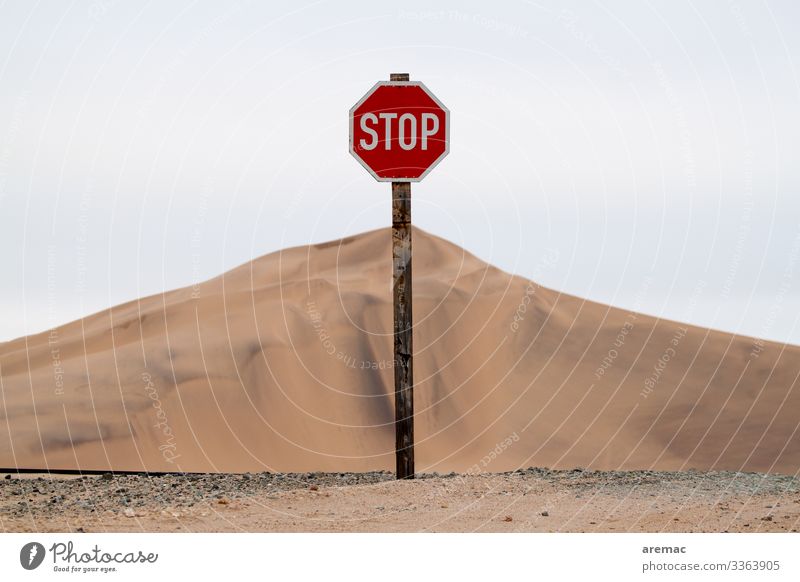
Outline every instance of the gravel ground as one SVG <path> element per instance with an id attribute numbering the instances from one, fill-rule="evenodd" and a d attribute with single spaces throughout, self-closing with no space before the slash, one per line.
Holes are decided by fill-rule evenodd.
<path id="1" fill-rule="evenodd" d="M 110 475 L 77 477 L 0 474 L 0 530 L 8 531 L 498 531 L 796 531 L 800 526 L 800 480 L 789 476 L 726 472 L 614 472 L 573 470 L 561 471 L 533 468 L 502 474 L 458 475 L 421 475 L 414 481 L 396 482 L 391 472 L 282 474 Z"/>

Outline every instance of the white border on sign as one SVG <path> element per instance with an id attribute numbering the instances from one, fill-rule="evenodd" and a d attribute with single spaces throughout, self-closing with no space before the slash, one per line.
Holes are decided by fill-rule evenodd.
<path id="1" fill-rule="evenodd" d="M 352 156 L 356 158 L 363 167 L 379 182 L 419 182 L 449 153 L 450 137 L 450 114 L 449 110 L 422 82 L 414 81 L 379 81 L 349 110 L 349 150 Z M 420 176 L 415 178 L 399 177 L 384 178 L 377 175 L 355 151 L 353 139 L 354 131 L 354 113 L 378 88 L 383 86 L 418 86 L 444 111 L 445 119 L 445 149 L 440 156 L 436 158 L 424 172 Z"/>

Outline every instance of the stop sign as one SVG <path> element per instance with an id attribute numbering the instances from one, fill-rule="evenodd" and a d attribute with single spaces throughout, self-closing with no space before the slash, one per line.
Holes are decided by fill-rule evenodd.
<path id="1" fill-rule="evenodd" d="M 422 83 L 406 81 L 378 82 L 350 111 L 350 153 L 379 181 L 420 181 L 449 152 L 449 111 Z"/>

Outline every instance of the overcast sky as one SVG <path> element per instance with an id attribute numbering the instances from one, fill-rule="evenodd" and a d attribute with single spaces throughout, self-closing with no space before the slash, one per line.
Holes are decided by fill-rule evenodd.
<path id="1" fill-rule="evenodd" d="M 376 182 L 348 153 L 347 110 L 377 81 L 402 71 L 425 83 L 451 111 L 451 154 L 413 191 L 415 224 L 458 244 L 499 267 L 575 295 L 699 325 L 800 344 L 800 35 L 800 7 L 796 1 L 462 2 L 323 2 L 127 2 L 111 0 L 71 2 L 4 2 L 0 12 L 0 341 L 39 331 L 120 302 L 204 280 L 252 258 L 284 247 L 328 240 L 390 224 L 390 185 Z"/>

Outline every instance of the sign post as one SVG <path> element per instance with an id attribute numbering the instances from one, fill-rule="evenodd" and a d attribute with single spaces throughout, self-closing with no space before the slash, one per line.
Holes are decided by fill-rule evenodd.
<path id="1" fill-rule="evenodd" d="M 393 259 L 394 355 L 396 474 L 397 479 L 414 479 L 413 371 L 412 258 L 411 194 L 411 183 L 407 181 L 392 181 L 392 255 Z M 409 74 L 390 74 L 390 81 L 399 82 L 409 82 Z"/>
<path id="2" fill-rule="evenodd" d="M 377 180 L 392 182 L 392 226 L 394 367 L 396 479 L 414 479 L 414 457 L 412 265 L 411 182 L 421 180 L 449 152 L 449 112 L 423 84 L 410 81 L 408 73 L 390 74 L 390 81 L 378 83 L 350 110 L 350 152 Z"/>

